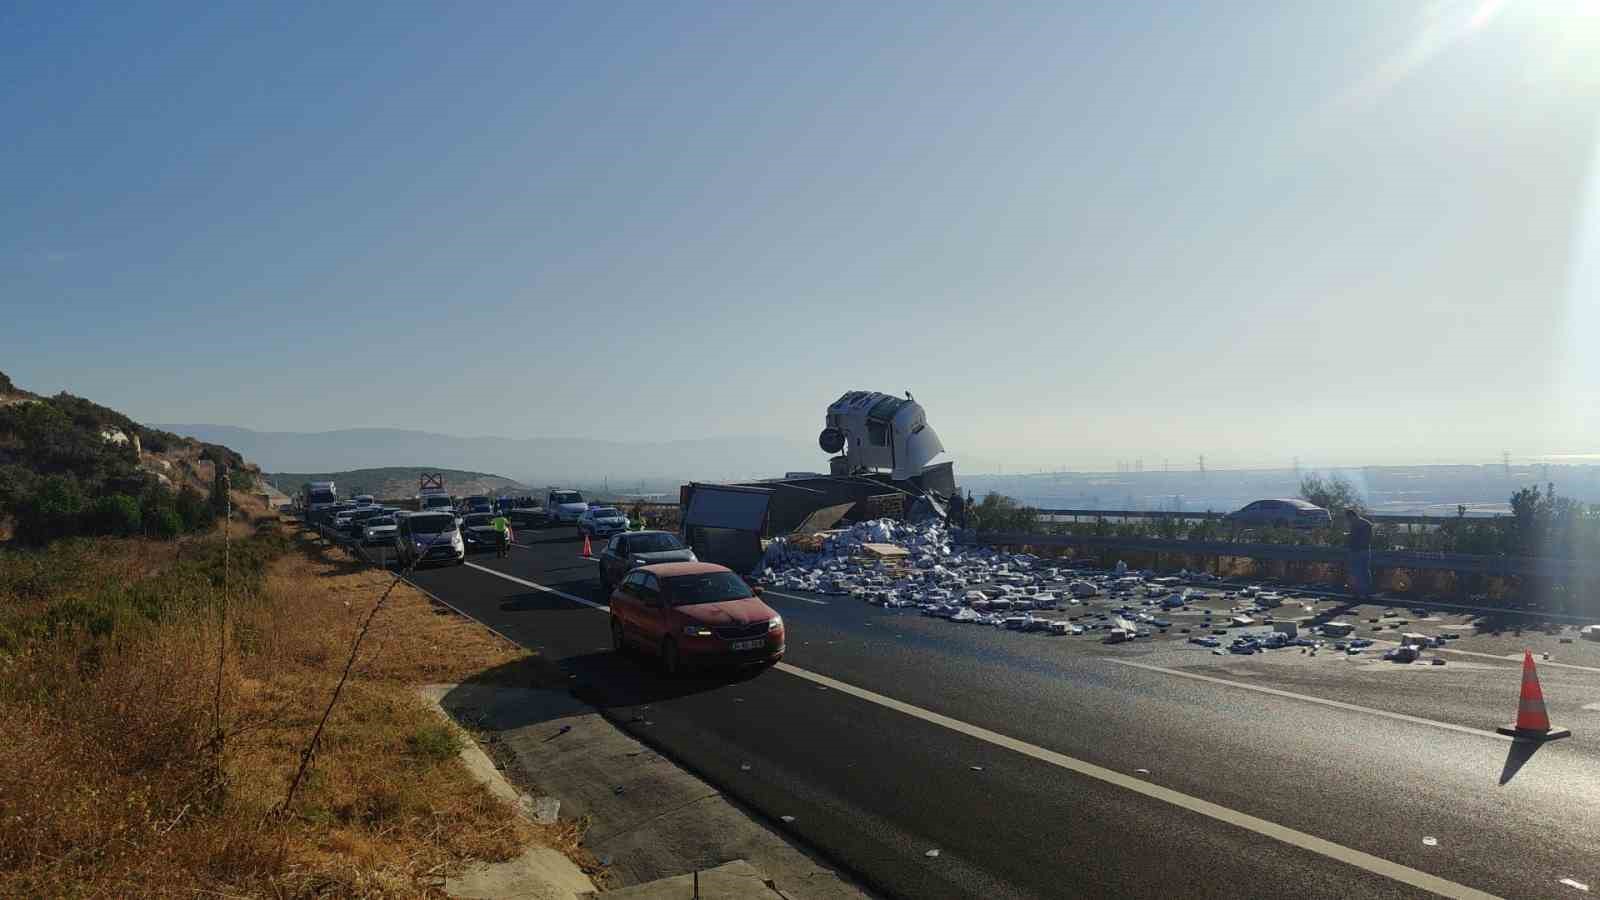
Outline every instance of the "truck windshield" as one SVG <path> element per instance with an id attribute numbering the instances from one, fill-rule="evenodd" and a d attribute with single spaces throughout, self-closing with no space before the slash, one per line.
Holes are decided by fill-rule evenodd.
<path id="1" fill-rule="evenodd" d="M 663 580 L 664 596 L 668 604 L 674 607 L 742 599 L 752 596 L 749 586 L 736 574 L 724 571 L 670 577 Z"/>
<path id="2" fill-rule="evenodd" d="M 423 504 L 424 508 L 433 508 L 448 507 L 452 504 L 449 496 L 440 495 L 424 497 Z"/>
<path id="3" fill-rule="evenodd" d="M 558 504 L 577 503 L 583 502 L 581 495 L 575 491 L 570 492 L 556 492 L 553 496 L 553 502 Z"/>
<path id="4" fill-rule="evenodd" d="M 309 503 L 332 503 L 336 501 L 335 495 L 329 491 L 313 491 L 309 496 Z"/>

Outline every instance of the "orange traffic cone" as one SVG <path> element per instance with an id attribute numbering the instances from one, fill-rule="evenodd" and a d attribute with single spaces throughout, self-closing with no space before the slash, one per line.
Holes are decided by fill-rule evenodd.
<path id="1" fill-rule="evenodd" d="M 1571 731 L 1565 728 L 1557 729 L 1551 727 L 1536 670 L 1536 666 L 1530 651 L 1525 650 L 1518 714 L 1514 725 L 1496 728 L 1499 733 L 1523 740 L 1552 740 L 1571 736 Z"/>
<path id="2" fill-rule="evenodd" d="M 586 532 L 583 536 L 582 555 L 585 558 L 592 558 L 592 547 L 590 537 Z M 1537 684 L 1534 689 L 1537 691 Z"/>

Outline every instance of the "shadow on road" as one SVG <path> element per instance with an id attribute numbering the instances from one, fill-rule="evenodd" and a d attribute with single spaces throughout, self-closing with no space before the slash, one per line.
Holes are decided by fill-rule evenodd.
<path id="1" fill-rule="evenodd" d="M 516 543 L 523 546 L 531 546 L 561 544 L 575 544 L 581 542 L 581 535 L 574 528 L 561 528 L 541 529 L 524 527 L 515 532 Z"/>
<path id="2" fill-rule="evenodd" d="M 554 661 L 535 655 L 485 671 L 460 683 L 442 702 L 454 714 L 491 730 L 507 730 L 561 718 L 591 706 L 621 721 L 649 721 L 649 705 L 735 685 L 758 676 L 764 667 L 699 671 L 671 678 L 661 671 L 652 657 L 636 653 L 620 654 L 603 649 Z M 531 702 L 525 694 L 517 703 L 484 703 L 485 688 L 518 688 L 534 690 L 538 699 Z"/>
<path id="3" fill-rule="evenodd" d="M 1500 785 L 1505 785 L 1516 776 L 1522 767 L 1529 761 L 1542 745 L 1538 742 L 1518 740 L 1511 743 L 1499 780 Z"/>

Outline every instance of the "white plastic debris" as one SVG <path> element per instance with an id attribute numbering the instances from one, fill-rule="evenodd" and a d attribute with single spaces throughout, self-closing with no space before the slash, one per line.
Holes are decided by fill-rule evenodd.
<path id="1" fill-rule="evenodd" d="M 940 855 L 940 850 L 936 848 L 927 850 L 924 855 L 929 858 L 938 858 Z"/>
<path id="2" fill-rule="evenodd" d="M 1564 878 L 1559 881 L 1560 884 L 1585 892 L 1589 891 L 1589 885 L 1586 883 L 1579 882 L 1571 878 Z"/>
<path id="3" fill-rule="evenodd" d="M 795 822 L 795 817 L 788 815 L 780 816 L 780 820 L 786 824 Z"/>
<path id="4" fill-rule="evenodd" d="M 531 803 L 533 820 L 539 824 L 550 825 L 557 823 L 559 813 L 560 799 L 549 796 L 542 796 L 532 799 Z"/>
<path id="5" fill-rule="evenodd" d="M 1430 836 L 1426 836 L 1422 839 L 1423 845 L 1431 847 L 1438 846 L 1438 838 Z"/>

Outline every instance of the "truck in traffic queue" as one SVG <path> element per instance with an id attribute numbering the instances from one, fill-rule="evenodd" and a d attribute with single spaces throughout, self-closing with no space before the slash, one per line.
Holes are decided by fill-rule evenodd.
<path id="1" fill-rule="evenodd" d="M 322 524 L 328 517 L 338 500 L 335 481 L 312 481 L 304 483 L 301 489 L 301 504 L 306 524 L 313 525 Z"/>

